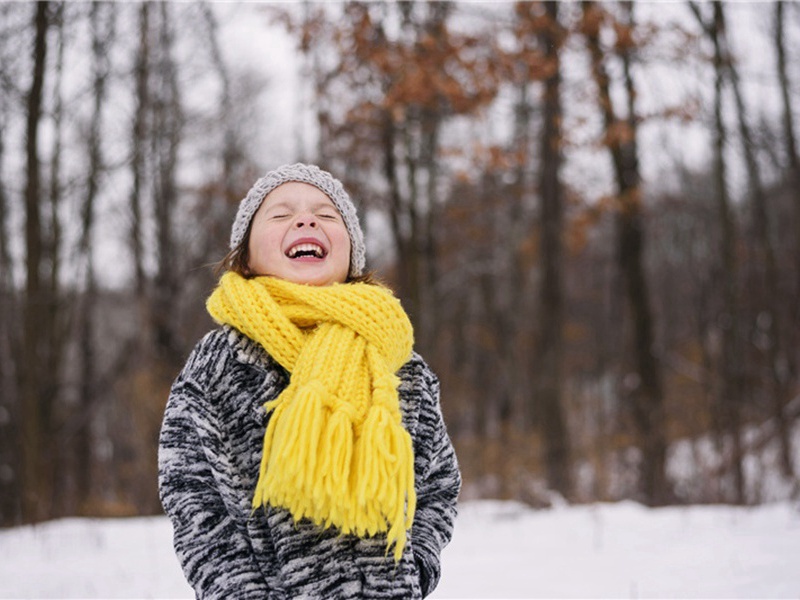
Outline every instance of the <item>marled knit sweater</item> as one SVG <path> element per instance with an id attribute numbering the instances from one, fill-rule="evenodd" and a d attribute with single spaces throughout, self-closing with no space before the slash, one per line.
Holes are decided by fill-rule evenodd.
<path id="1" fill-rule="evenodd" d="M 159 486 L 163 507 L 173 524 L 175 550 L 186 577 L 200 600 L 282 599 L 417 599 L 428 595 L 438 583 L 441 551 L 451 538 L 461 480 L 455 454 L 444 425 L 440 409 L 438 379 L 416 353 L 398 374 L 401 383 L 398 389 L 404 425 L 412 436 L 415 459 L 415 484 L 418 505 L 409 541 L 398 564 L 386 550 L 385 535 L 367 539 L 341 535 L 333 529 L 323 530 L 307 521 L 295 522 L 287 510 L 271 508 L 253 510 L 251 506 L 268 417 L 262 404 L 276 397 L 288 384 L 288 374 L 260 346 L 232 328 L 224 327 L 210 332 L 195 348 L 172 388 L 162 427 L 159 452 Z"/>

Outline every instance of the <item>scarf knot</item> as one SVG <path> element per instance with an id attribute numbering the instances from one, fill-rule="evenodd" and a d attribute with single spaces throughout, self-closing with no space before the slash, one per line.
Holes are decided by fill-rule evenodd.
<path id="1" fill-rule="evenodd" d="M 403 426 L 397 390 L 400 381 L 395 373 L 410 357 L 413 344 L 413 329 L 398 300 L 384 287 L 360 283 L 316 287 L 293 283 L 270 277 L 244 278 L 234 273 L 225 273 L 207 302 L 207 309 L 216 322 L 232 326 L 256 342 L 290 373 L 289 384 L 278 397 L 264 405 L 271 414 L 265 433 L 260 472 L 253 499 L 254 509 L 268 504 L 289 510 L 296 520 L 307 518 L 323 527 L 336 527 L 343 533 L 365 537 L 385 532 L 388 552 L 393 545 L 395 560 L 400 559 L 416 509 L 413 448 L 410 436 Z"/>

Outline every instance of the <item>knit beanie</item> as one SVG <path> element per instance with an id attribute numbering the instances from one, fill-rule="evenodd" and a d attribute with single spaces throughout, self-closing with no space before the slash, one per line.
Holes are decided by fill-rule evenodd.
<path id="1" fill-rule="evenodd" d="M 288 182 L 300 182 L 315 186 L 329 197 L 342 217 L 350 239 L 351 247 L 349 276 L 360 276 L 364 271 L 366 250 L 363 235 L 355 207 L 340 181 L 327 172 L 313 165 L 298 163 L 279 167 L 257 180 L 244 199 L 240 202 L 231 233 L 230 248 L 234 249 L 242 242 L 253 218 L 267 195 L 278 186 Z"/>

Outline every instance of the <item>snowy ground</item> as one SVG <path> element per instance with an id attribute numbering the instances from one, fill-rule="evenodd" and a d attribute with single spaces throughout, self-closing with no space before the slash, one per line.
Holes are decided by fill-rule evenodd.
<path id="1" fill-rule="evenodd" d="M 800 598 L 800 508 L 786 502 L 753 508 L 697 507 L 650 510 L 633 503 L 607 504 L 534 511 L 516 503 L 472 502 L 462 505 L 454 539 L 443 555 L 443 578 L 434 598 Z M 72 519 L 0 532 L 0 598 L 192 598 L 171 549 L 171 528 L 164 517 L 108 520 Z"/>

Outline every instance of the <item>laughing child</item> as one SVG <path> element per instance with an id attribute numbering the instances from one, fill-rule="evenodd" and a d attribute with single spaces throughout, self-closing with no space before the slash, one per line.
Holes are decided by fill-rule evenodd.
<path id="1" fill-rule="evenodd" d="M 298 164 L 277 168 L 258 180 L 239 206 L 221 279 L 206 307 L 219 326 L 198 343 L 172 388 L 162 426 L 159 453 L 159 485 L 162 504 L 173 525 L 175 549 L 185 575 L 199 599 L 418 599 L 430 594 L 439 581 L 441 551 L 451 538 L 461 480 L 454 451 L 442 420 L 438 380 L 420 356 L 413 352 L 413 329 L 394 294 L 364 274 L 365 246 L 355 207 L 338 179 L 314 166 Z"/>

